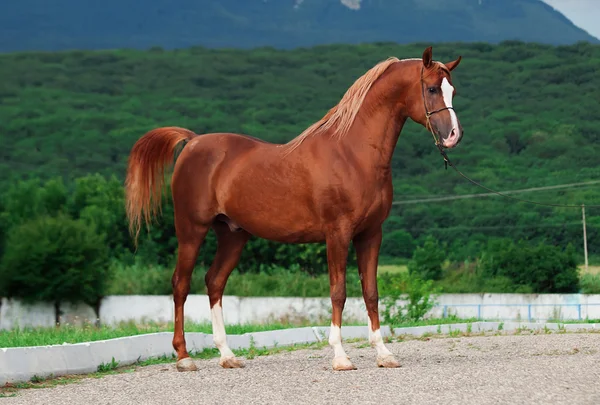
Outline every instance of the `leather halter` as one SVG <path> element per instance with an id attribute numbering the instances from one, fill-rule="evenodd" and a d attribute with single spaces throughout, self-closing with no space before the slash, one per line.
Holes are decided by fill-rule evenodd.
<path id="1" fill-rule="evenodd" d="M 428 111 L 425 95 L 425 84 L 423 75 L 424 71 L 424 65 L 422 65 L 421 72 L 421 78 L 420 76 L 423 102 L 426 115 L 426 128 L 430 131 L 433 136 L 434 142 L 436 146 L 439 150 L 441 154 L 444 159 L 446 170 L 449 160 L 440 142 L 433 129 L 430 121 L 430 117 L 434 114 L 446 110 L 454 110 L 454 108 L 445 106 L 445 107 L 432 111 Z"/>

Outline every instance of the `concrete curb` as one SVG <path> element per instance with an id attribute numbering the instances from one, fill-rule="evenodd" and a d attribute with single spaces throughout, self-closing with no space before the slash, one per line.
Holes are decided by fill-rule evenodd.
<path id="1" fill-rule="evenodd" d="M 149 358 L 175 355 L 172 345 L 172 331 L 148 334 L 82 343 L 28 347 L 4 348 L 0 349 L 0 387 L 6 384 L 29 381 L 34 377 L 44 378 L 96 372 L 101 364 L 110 364 L 114 360 L 121 365 L 130 365 Z M 452 324 L 397 328 L 392 331 L 395 336 L 410 335 L 415 336 L 449 334 L 455 331 L 475 333 L 489 331 L 511 332 L 521 329 L 540 331 L 579 331 L 600 330 L 600 324 L 570 324 L 515 322 L 475 322 L 470 324 Z M 300 328 L 248 333 L 240 335 L 228 334 L 227 339 L 231 349 L 247 349 L 252 346 L 262 348 L 321 342 L 326 341 L 330 327 L 305 327 Z M 214 347 L 211 334 L 189 332 L 185 334 L 188 352 L 195 352 Z M 368 338 L 368 326 L 342 326 L 343 339 Z M 393 335 L 390 326 L 381 325 L 382 337 Z"/>

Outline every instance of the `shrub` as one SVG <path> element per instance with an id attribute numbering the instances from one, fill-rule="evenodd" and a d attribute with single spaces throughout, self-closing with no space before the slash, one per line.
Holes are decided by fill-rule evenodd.
<path id="1" fill-rule="evenodd" d="M 408 264 L 408 269 L 410 274 L 424 280 L 439 280 L 442 275 L 442 265 L 446 257 L 443 246 L 432 236 L 428 236 L 425 240 L 423 246 L 415 248 L 412 259 Z"/>
<path id="2" fill-rule="evenodd" d="M 26 302 L 46 301 L 54 303 L 57 311 L 56 316 L 58 324 L 60 302 L 84 302 L 96 308 L 104 294 L 108 273 L 108 252 L 103 234 L 97 234 L 94 227 L 60 214 L 55 217 L 42 216 L 13 227 L 7 239 L 5 252 L 0 268 L 0 293 L 5 296 L 19 298 Z"/>
<path id="3" fill-rule="evenodd" d="M 386 234 L 383 238 L 381 249 L 381 254 L 387 256 L 393 257 L 410 258 L 414 249 L 414 241 L 410 233 L 403 230 L 397 230 Z"/>
<path id="4" fill-rule="evenodd" d="M 569 244 L 566 248 L 540 243 L 535 245 L 522 240 L 515 244 L 512 240 L 503 239 L 489 243 L 480 260 L 481 271 L 484 277 L 505 277 L 511 280 L 517 287 L 530 287 L 532 293 L 566 293 L 579 292 L 579 282 L 577 264 L 574 248 Z M 527 290 L 527 288 L 518 288 L 516 292 Z"/>
<path id="5" fill-rule="evenodd" d="M 384 308 L 381 312 L 384 323 L 394 325 L 422 320 L 425 316 L 436 304 L 436 296 L 440 291 L 434 287 L 433 280 L 422 280 L 417 276 L 404 273 L 383 273 L 379 278 L 381 300 L 380 301 Z M 403 305 L 398 305 L 398 300 L 404 300 L 407 302 Z"/>
<path id="6" fill-rule="evenodd" d="M 583 274 L 580 281 L 581 285 L 581 289 L 583 294 L 600 294 L 600 274 Z"/>

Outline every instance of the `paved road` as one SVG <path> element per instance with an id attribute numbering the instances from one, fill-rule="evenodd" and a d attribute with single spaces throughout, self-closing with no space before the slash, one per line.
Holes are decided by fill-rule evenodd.
<path id="1" fill-rule="evenodd" d="M 458 404 L 462 405 L 513 404 L 600 404 L 600 334 L 569 334 L 435 338 L 427 341 L 415 340 L 389 344 L 390 350 L 398 356 L 403 366 L 398 369 L 380 369 L 375 366 L 374 349 L 358 348 L 356 344 L 344 344 L 358 370 L 346 372 L 332 372 L 331 367 L 331 349 L 309 349 L 247 360 L 245 369 L 221 369 L 215 360 L 196 360 L 199 371 L 194 373 L 177 373 L 172 364 L 143 367 L 132 373 L 107 376 L 100 379 L 85 379 L 78 383 L 46 389 L 32 389 L 20 391 L 18 397 L 1 399 L 0 404 L 109 404 L 113 405 L 130 404 L 342 404 Z"/>

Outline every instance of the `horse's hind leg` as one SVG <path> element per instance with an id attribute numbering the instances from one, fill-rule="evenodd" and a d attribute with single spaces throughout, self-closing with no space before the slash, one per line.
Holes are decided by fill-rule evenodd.
<path id="1" fill-rule="evenodd" d="M 174 335 L 172 343 L 177 355 L 177 361 L 176 366 L 178 371 L 195 371 L 197 368 L 190 358 L 186 348 L 186 344 L 184 334 L 184 305 L 189 293 L 191 278 L 197 257 L 198 251 L 209 229 L 209 226 L 203 226 L 188 222 L 182 221 L 178 224 L 177 232 L 178 242 L 178 254 L 176 268 L 172 277 L 172 282 L 175 311 Z"/>
<path id="2" fill-rule="evenodd" d="M 237 359 L 229 347 L 226 340 L 226 334 L 223 317 L 222 302 L 223 293 L 229 276 L 238 263 L 244 247 L 250 236 L 248 233 L 242 230 L 238 231 L 231 231 L 227 224 L 215 221 L 213 228 L 217 235 L 217 251 L 215 257 L 211 266 L 205 277 L 208 293 L 211 311 L 213 334 L 213 340 L 220 353 L 220 359 L 219 364 L 225 368 L 239 368 L 244 366 L 241 360 Z"/>

